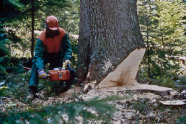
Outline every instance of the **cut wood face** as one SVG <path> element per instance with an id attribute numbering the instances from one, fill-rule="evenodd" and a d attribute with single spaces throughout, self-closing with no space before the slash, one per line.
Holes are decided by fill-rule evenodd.
<path id="1" fill-rule="evenodd" d="M 128 57 L 122 62 L 121 62 L 115 70 L 107 75 L 99 84 L 99 88 L 113 87 L 117 86 L 121 86 L 132 83 L 136 82 L 136 77 L 139 67 L 139 66 L 141 62 L 145 52 L 145 48 L 140 48 L 142 49 L 136 49 L 128 55 Z"/>

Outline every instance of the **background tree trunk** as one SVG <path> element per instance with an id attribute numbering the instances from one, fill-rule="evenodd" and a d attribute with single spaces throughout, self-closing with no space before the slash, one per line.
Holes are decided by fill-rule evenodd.
<path id="1" fill-rule="evenodd" d="M 32 30 L 31 28 L 32 32 L 32 39 L 31 37 L 32 42 L 31 49 L 31 55 L 33 60 L 34 54 L 33 56 L 34 52 L 34 0 L 31 0 L 31 4 L 32 8 L 31 10 L 32 20 Z"/>
<path id="2" fill-rule="evenodd" d="M 78 77 L 78 83 L 83 83 L 81 82 L 87 81 L 96 80 L 98 83 L 104 79 L 110 72 L 115 70 L 118 65 L 125 60 L 125 59 L 131 52 L 137 48 L 141 48 L 144 47 L 144 44 L 142 36 L 140 32 L 138 20 L 137 15 L 137 11 L 136 0 L 81 0 L 80 7 L 80 31 L 78 47 L 79 48 L 78 59 L 78 67 L 77 71 Z"/>

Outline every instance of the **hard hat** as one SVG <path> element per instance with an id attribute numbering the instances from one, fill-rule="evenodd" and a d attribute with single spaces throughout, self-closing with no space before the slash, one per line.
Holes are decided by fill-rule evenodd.
<path id="1" fill-rule="evenodd" d="M 58 19 L 54 16 L 50 15 L 52 16 L 48 16 L 46 20 L 46 23 L 49 29 L 52 30 L 58 30 Z"/>

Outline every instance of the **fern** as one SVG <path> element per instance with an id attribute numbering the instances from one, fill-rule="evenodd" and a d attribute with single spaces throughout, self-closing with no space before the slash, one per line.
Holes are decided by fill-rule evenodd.
<path id="1" fill-rule="evenodd" d="M 9 87 L 5 86 L 0 86 L 0 97 L 4 95 L 4 91 Z"/>
<path id="2" fill-rule="evenodd" d="M 10 50 L 7 46 L 10 42 L 11 41 L 7 39 L 3 39 L 1 40 L 0 38 L 0 50 L 1 52 L 0 57 L 7 55 L 10 55 Z"/>
<path id="3" fill-rule="evenodd" d="M 10 54 L 10 50 L 9 46 L 11 42 L 15 40 L 14 39 L 12 40 L 9 33 L 8 35 L 6 31 L 4 28 L 5 26 L 9 26 L 16 23 L 17 18 L 18 17 L 14 18 L 15 16 L 13 15 L 16 15 L 16 11 L 22 11 L 20 10 L 24 8 L 24 5 L 19 2 L 19 0 L 7 0 L 3 1 L 3 6 L 2 4 L 3 9 L 2 14 L 3 16 L 4 14 L 5 18 L 0 18 L 0 79 L 4 78 L 8 75 L 7 74 L 6 70 L 9 65 L 8 61 L 5 61 L 5 58 L 9 58 L 11 57 Z M 9 12 L 9 11 L 4 10 L 6 7 L 14 11 Z"/>
<path id="4" fill-rule="evenodd" d="M 24 5 L 19 2 L 19 0 L 8 0 L 9 3 L 14 6 L 18 9 L 20 9 L 24 8 Z"/>

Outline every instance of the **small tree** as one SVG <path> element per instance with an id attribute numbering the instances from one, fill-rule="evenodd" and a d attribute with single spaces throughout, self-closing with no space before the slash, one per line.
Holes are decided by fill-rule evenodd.
<path id="1" fill-rule="evenodd" d="M 148 65 L 147 70 L 145 74 L 147 73 L 148 77 L 155 79 L 159 78 L 165 75 L 169 77 L 174 76 L 179 69 L 179 64 L 175 61 L 170 59 L 171 56 L 179 56 L 183 55 L 184 35 L 184 30 L 182 26 L 182 19 L 184 15 L 184 7 L 182 1 L 172 1 L 174 2 L 168 1 L 147 1 L 142 0 L 138 1 L 138 11 L 141 30 L 142 33 L 145 41 L 146 41 L 147 51 L 143 61 L 144 65 Z"/>

